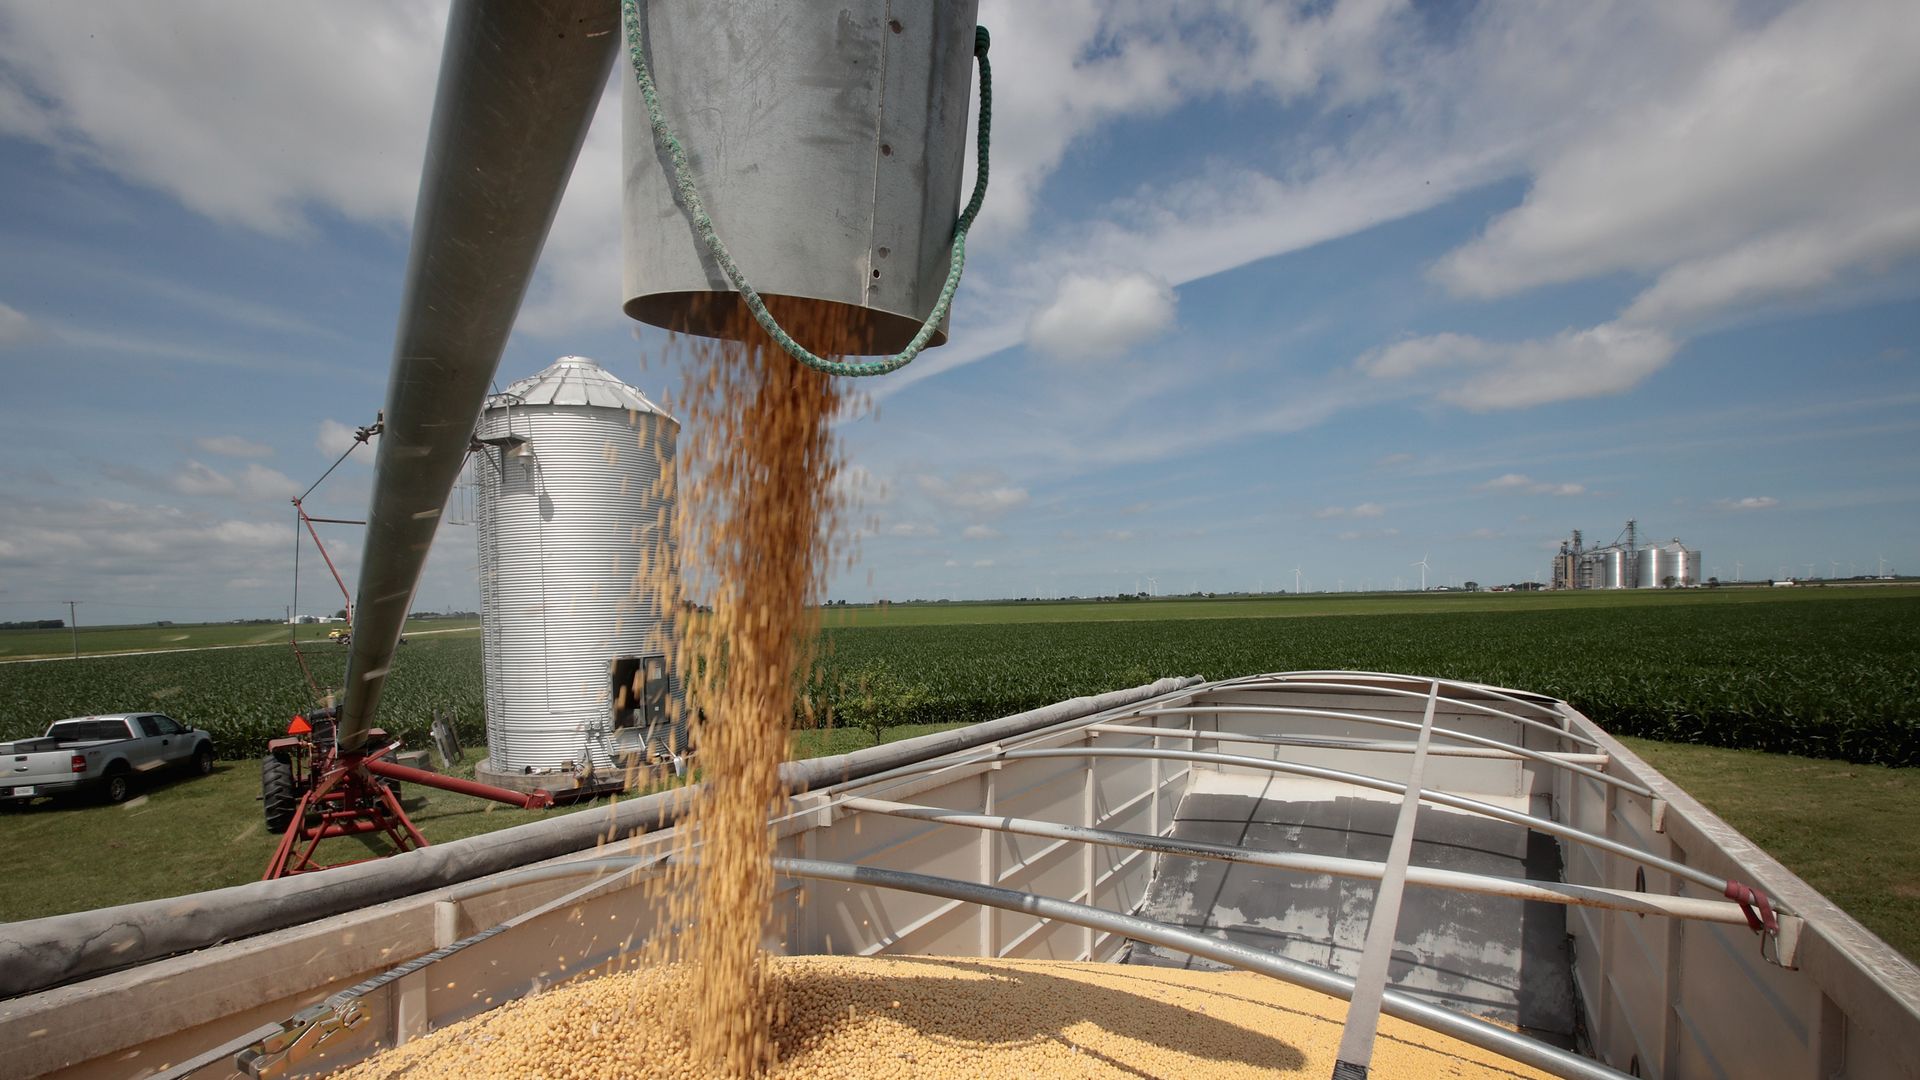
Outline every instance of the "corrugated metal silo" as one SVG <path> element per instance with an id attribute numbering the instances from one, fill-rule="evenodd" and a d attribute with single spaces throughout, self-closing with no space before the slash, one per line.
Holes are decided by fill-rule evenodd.
<path id="1" fill-rule="evenodd" d="M 1702 557 L 1698 550 L 1686 548 L 1676 539 L 1663 546 L 1667 549 L 1663 556 L 1669 565 L 1662 574 L 1673 576 L 1675 587 L 1696 587 L 1702 584 L 1703 578 L 1701 573 Z"/>
<path id="2" fill-rule="evenodd" d="M 589 359 L 566 357 L 489 399 L 480 419 L 474 473 L 482 604 L 488 746 L 487 779 L 522 777 L 541 786 L 569 786 L 563 781 L 598 771 L 596 784 L 618 776 L 616 757 L 639 750 L 676 750 L 685 743 L 679 684 L 671 671 L 671 612 L 663 612 L 652 589 L 635 588 L 635 574 L 650 560 L 671 559 L 672 489 L 678 422 Z"/>
<path id="3" fill-rule="evenodd" d="M 1671 555 L 1659 545 L 1648 545 L 1640 550 L 1636 557 L 1636 583 L 1639 588 L 1661 588 L 1662 577 L 1673 574 Z"/>
<path id="4" fill-rule="evenodd" d="M 1591 567 L 1589 574 L 1589 587 L 1599 589 L 1613 589 L 1628 588 L 1632 586 L 1625 551 L 1616 545 L 1588 550 L 1584 555 Z"/>

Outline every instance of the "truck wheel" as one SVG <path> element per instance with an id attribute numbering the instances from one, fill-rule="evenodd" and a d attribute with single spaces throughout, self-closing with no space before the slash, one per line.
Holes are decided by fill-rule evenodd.
<path id="1" fill-rule="evenodd" d="M 132 792 L 132 777 L 124 764 L 117 764 L 110 767 L 103 779 L 100 791 L 103 801 L 110 804 L 117 804 L 125 802 Z"/>
<path id="2" fill-rule="evenodd" d="M 201 776 L 211 775 L 214 769 L 214 755 L 210 746 L 203 745 L 196 750 L 192 760 L 192 766 L 195 774 Z"/>
<path id="3" fill-rule="evenodd" d="M 261 762 L 262 799 L 267 830 L 274 834 L 283 833 L 292 823 L 299 801 L 295 793 L 292 761 L 280 755 L 268 754 Z"/>

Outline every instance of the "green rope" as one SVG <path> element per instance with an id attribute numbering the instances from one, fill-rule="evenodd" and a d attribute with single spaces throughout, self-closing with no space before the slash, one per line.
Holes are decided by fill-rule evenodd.
<path id="1" fill-rule="evenodd" d="M 741 296 L 761 328 L 788 354 L 803 365 L 832 375 L 857 376 L 884 374 L 908 365 L 925 347 L 948 312 L 962 274 L 967 234 L 983 203 L 988 180 L 988 156 L 991 110 L 991 79 L 988 59 L 989 37 L 986 28 L 977 26 L 974 53 L 980 68 L 980 109 L 977 139 L 977 174 L 971 198 L 955 223 L 949 273 L 930 315 L 902 352 L 883 359 L 854 363 L 824 359 L 794 341 L 767 309 L 760 295 L 752 288 L 720 239 L 697 191 L 685 151 L 664 117 L 644 54 L 636 0 L 620 0 L 629 54 L 651 123 L 657 146 L 664 146 L 672 162 L 679 199 L 713 258 Z"/>

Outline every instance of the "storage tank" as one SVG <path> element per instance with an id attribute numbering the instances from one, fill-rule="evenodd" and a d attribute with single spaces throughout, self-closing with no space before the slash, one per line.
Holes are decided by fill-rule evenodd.
<path id="1" fill-rule="evenodd" d="M 1666 551 L 1659 545 L 1648 545 L 1640 550 L 1637 556 L 1635 580 L 1638 588 L 1659 588 L 1663 577 L 1672 574 L 1671 560 Z"/>
<path id="2" fill-rule="evenodd" d="M 488 781 L 563 789 L 618 786 L 627 754 L 668 756 L 685 744 L 681 688 L 672 669 L 672 622 L 653 589 L 635 587 L 635 574 L 654 559 L 672 563 L 671 528 L 674 498 L 670 484 L 679 424 L 638 391 L 584 357 L 563 357 L 546 369 L 489 398 L 480 418 L 474 468 L 480 580 L 488 757 L 477 770 Z"/>
<path id="3" fill-rule="evenodd" d="M 1697 550 L 1686 548 L 1676 539 L 1664 546 L 1663 558 L 1667 560 L 1669 568 L 1663 571 L 1663 575 L 1672 575 L 1675 587 L 1697 587 L 1703 583 L 1701 553 Z"/>
<path id="4" fill-rule="evenodd" d="M 1590 566 L 1589 577 L 1589 587 L 1597 589 L 1618 589 L 1631 587 L 1632 583 L 1624 549 L 1616 546 L 1610 546 L 1591 550 L 1585 554 Z"/>
<path id="5" fill-rule="evenodd" d="M 1636 577 L 1640 588 L 1695 587 L 1702 583 L 1700 552 L 1686 548 L 1677 538 L 1655 545 L 1649 545 L 1640 552 Z"/>

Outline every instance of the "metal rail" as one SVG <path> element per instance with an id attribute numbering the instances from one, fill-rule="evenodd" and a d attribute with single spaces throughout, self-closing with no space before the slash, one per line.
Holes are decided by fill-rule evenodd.
<path id="1" fill-rule="evenodd" d="M 1364 682 L 1348 683 L 1282 679 L 1263 676 L 1264 682 L 1247 681 L 1210 684 L 1207 691 L 1269 688 L 1282 687 L 1298 689 L 1333 690 L 1425 699 L 1425 693 Z M 1600 745 L 1597 741 L 1552 724 L 1519 715 L 1478 702 L 1459 698 L 1443 698 L 1449 704 L 1510 720 L 1540 730 L 1557 737 L 1596 748 Z M 1485 689 L 1468 684 L 1444 684 L 1463 688 Z M 1534 704 L 1505 697 L 1519 704 L 1528 705 Z M 1409 681 L 1408 677 L 1400 676 L 1401 681 Z"/>
<path id="2" fill-rule="evenodd" d="M 1427 698 L 1417 744 L 1380 883 L 1376 890 L 1363 948 L 1335 1062 L 1334 1075 L 1339 1080 L 1364 1080 L 1370 1063 L 1388 979 L 1419 807 L 1429 746 L 1440 688 L 1434 681 Z"/>
<path id="3" fill-rule="evenodd" d="M 1144 711 L 1142 717 L 1174 715 L 1236 715 L 1240 714 L 1281 715 L 1337 719 L 1404 730 L 1419 731 L 1422 725 L 1412 722 L 1348 711 L 1287 706 L 1228 705 L 1224 706 L 1185 706 Z M 1653 798 L 1652 789 L 1589 767 L 1549 756 L 1545 753 L 1484 736 L 1435 727 L 1432 735 L 1471 744 L 1507 751 L 1518 756 L 1568 770 L 1595 781 L 1626 790 L 1645 798 Z"/>
<path id="4" fill-rule="evenodd" d="M 1266 735 L 1186 728 L 1145 728 L 1123 723 L 1090 724 L 1084 729 L 1106 733 L 1151 735 L 1194 740 L 1199 739 L 1298 748 L 1344 750 L 1361 752 L 1412 753 L 1415 745 L 1407 741 L 1358 739 L 1332 736 Z M 1509 750 L 1462 747 L 1433 746 L 1428 749 L 1431 756 L 1503 760 L 1517 760 L 1522 756 Z M 1609 755 L 1558 751 L 1540 751 L 1550 759 L 1586 765 L 1606 765 L 1612 760 Z"/>
<path id="5" fill-rule="evenodd" d="M 1534 709 L 1557 719 L 1563 719 L 1562 714 L 1548 702 L 1558 703 L 1556 699 L 1524 691 L 1461 680 L 1415 676 L 1399 673 L 1351 670 L 1320 669 L 1269 673 L 1233 678 L 1222 682 L 1237 685 L 1286 685 L 1299 679 L 1318 679 L 1328 677 L 1348 677 L 1358 680 L 1390 680 L 1401 683 L 1438 681 L 1443 687 L 1487 694 L 1492 697 Z M 1378 684 L 1363 681 L 1352 684 L 1356 686 L 1370 686 Z M 1452 702 L 1462 699 L 1446 698 Z"/>
<path id="6" fill-rule="evenodd" d="M 1003 760 L 1034 758 L 1105 757 L 1155 758 L 1237 766 L 1282 772 L 1341 782 L 1390 793 L 1404 793 L 1405 784 L 1330 768 L 1235 755 L 1167 749 L 1070 747 L 1007 751 L 1000 755 Z M 1423 791 L 1421 800 L 1502 820 L 1617 854 L 1721 892 L 1728 882 L 1697 869 L 1555 821 L 1444 792 Z"/>
<path id="7" fill-rule="evenodd" d="M 473 429 L 615 56 L 618 8 L 607 0 L 463 0 L 450 13 L 415 219 L 413 240 L 387 395 L 353 623 L 353 637 L 338 737 L 342 751 L 356 751 L 366 739 L 441 514 L 467 453 Z"/>
<path id="8" fill-rule="evenodd" d="M 1140 918 L 1072 902 L 949 878 L 818 860 L 776 857 L 773 861 L 776 872 L 786 876 L 913 892 L 962 902 L 1023 913 L 1163 946 L 1260 974 L 1344 1000 L 1351 1000 L 1355 981 L 1336 973 L 1238 944 Z M 1531 1039 L 1510 1030 L 1451 1011 L 1395 990 L 1384 992 L 1381 1012 L 1570 1080 L 1622 1080 L 1626 1075 L 1593 1060 Z"/>
<path id="9" fill-rule="evenodd" d="M 1384 863 L 1344 857 L 1258 851 L 1214 843 L 991 814 L 977 813 L 869 798 L 847 800 L 846 809 L 932 823 L 1128 849 L 1155 854 L 1261 866 L 1297 872 L 1376 880 L 1381 876 Z M 1743 926 L 1748 922 L 1738 905 L 1727 901 L 1633 892 L 1596 887 L 1410 866 L 1405 880 L 1414 885 L 1564 905 L 1612 909 L 1640 915 L 1654 915 Z"/>

